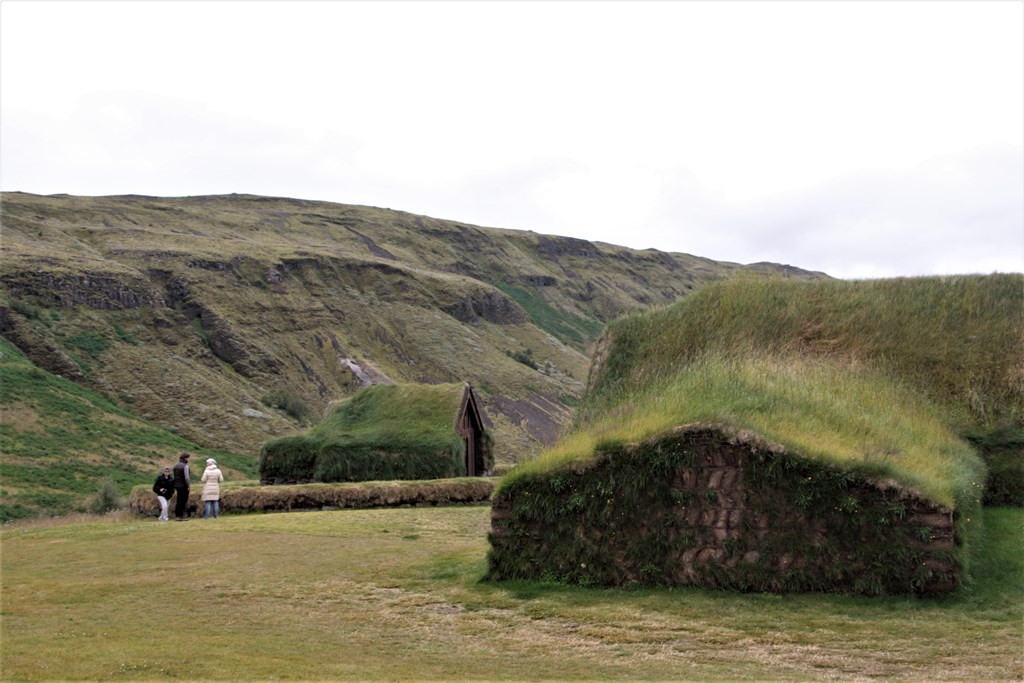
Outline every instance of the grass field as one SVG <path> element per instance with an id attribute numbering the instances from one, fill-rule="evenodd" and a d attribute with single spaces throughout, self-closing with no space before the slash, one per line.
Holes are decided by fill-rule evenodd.
<path id="1" fill-rule="evenodd" d="M 986 509 L 984 541 L 975 547 L 973 589 L 944 600 L 851 598 L 819 595 L 746 595 L 700 590 L 592 590 L 548 583 L 483 583 L 490 507 L 468 506 L 225 516 L 219 520 L 164 524 L 133 516 L 19 523 L 2 528 L 2 679 L 7 680 L 656 680 L 1019 680 L 1024 674 L 1024 557 L 1024 510 Z"/>

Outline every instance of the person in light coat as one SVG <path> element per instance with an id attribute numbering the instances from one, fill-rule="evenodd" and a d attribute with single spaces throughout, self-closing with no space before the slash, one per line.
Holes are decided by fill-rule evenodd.
<path id="1" fill-rule="evenodd" d="M 223 474 L 219 469 L 216 462 L 212 457 L 206 460 L 207 466 L 201 478 L 203 487 L 202 492 L 202 499 L 204 503 L 204 519 L 209 519 L 212 510 L 214 518 L 219 518 L 220 483 L 224 480 Z"/>

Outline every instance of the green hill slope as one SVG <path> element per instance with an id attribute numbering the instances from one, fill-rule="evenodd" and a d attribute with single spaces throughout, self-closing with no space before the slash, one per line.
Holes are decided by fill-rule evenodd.
<path id="1" fill-rule="evenodd" d="M 256 463 L 250 458 L 222 451 L 205 449 L 163 428 L 135 417 L 94 392 L 64 378 L 53 375 L 35 366 L 7 341 L 0 338 L 0 517 L 0 521 L 41 514 L 57 514 L 81 510 L 97 490 L 104 479 L 110 479 L 123 495 L 135 484 L 152 483 L 162 466 L 174 464 L 178 452 L 187 451 L 198 454 L 199 458 L 216 457 L 230 477 L 251 478 L 256 474 Z"/>
<path id="2" fill-rule="evenodd" d="M 205 447 L 229 451 L 257 461 L 260 443 L 300 431 L 318 418 L 330 402 L 377 383 L 472 383 L 493 426 L 496 460 L 504 467 L 529 458 L 568 426 L 582 392 L 592 344 L 606 322 L 631 310 L 666 304 L 706 284 L 745 270 L 809 277 L 823 276 L 784 266 L 722 263 L 684 254 L 639 251 L 576 239 L 481 227 L 370 207 L 238 195 L 188 198 L 39 196 L 3 193 L 0 250 L 0 333 L 40 369 L 66 378 L 107 398 L 111 405 Z M 11 439 L 22 438 L 15 423 Z"/>
<path id="3" fill-rule="evenodd" d="M 595 360 L 586 404 L 596 406 L 615 397 L 616 392 L 641 386 L 656 376 L 669 374 L 709 351 L 735 356 L 754 350 L 775 354 L 797 354 L 867 364 L 917 387 L 951 411 L 949 416 L 963 429 L 998 429 L 1024 423 L 1024 392 L 1022 388 L 1022 351 L 1024 347 L 1024 275 L 1004 275 L 906 278 L 884 280 L 804 282 L 740 278 L 705 288 L 697 295 L 647 315 L 628 316 L 613 325 Z"/>

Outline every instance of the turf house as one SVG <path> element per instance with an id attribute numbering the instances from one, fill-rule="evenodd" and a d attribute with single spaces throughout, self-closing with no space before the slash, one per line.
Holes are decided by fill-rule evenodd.
<path id="1" fill-rule="evenodd" d="M 605 586 L 696 586 L 762 592 L 835 592 L 860 595 L 949 593 L 970 579 L 967 546 L 978 539 L 981 500 L 1020 505 L 1024 422 L 1021 351 L 1024 346 L 1024 276 L 995 275 L 849 282 L 739 279 L 709 286 L 667 308 L 631 315 L 611 323 L 597 344 L 585 395 L 572 430 L 559 442 L 501 479 L 493 499 L 488 576 L 494 580 L 520 578 Z"/>
<path id="2" fill-rule="evenodd" d="M 259 468 L 261 484 L 387 480 L 430 479 L 486 475 L 493 469 L 492 438 L 472 387 L 468 384 L 423 385 L 417 384 L 382 384 L 365 388 L 333 406 L 325 419 L 302 434 L 282 437 L 266 442 L 262 448 Z"/>

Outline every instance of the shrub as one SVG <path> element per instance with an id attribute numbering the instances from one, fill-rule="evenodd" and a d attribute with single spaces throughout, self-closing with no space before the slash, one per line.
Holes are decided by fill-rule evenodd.
<path id="1" fill-rule="evenodd" d="M 89 503 L 87 509 L 91 513 L 100 514 L 125 508 L 125 503 L 123 499 L 119 494 L 113 481 L 109 478 L 104 478 L 95 496 Z"/>
<path id="2" fill-rule="evenodd" d="M 95 360 L 99 359 L 100 355 L 110 347 L 110 343 L 104 336 L 90 332 L 85 332 L 68 338 L 65 343 L 70 347 L 81 350 Z"/>
<path id="3" fill-rule="evenodd" d="M 116 335 L 120 340 L 132 345 L 138 346 L 139 342 L 123 328 L 120 324 L 114 323 L 113 328 Z"/>
<path id="4" fill-rule="evenodd" d="M 526 348 L 515 352 L 510 351 L 506 353 L 513 359 L 537 371 L 539 367 L 533 357 L 532 349 Z"/>
<path id="5" fill-rule="evenodd" d="M 268 392 L 268 393 L 261 398 L 263 405 L 283 411 L 294 419 L 303 424 L 307 424 L 312 421 L 315 414 L 311 408 L 299 398 L 287 392 L 279 390 Z"/>
<path id="6" fill-rule="evenodd" d="M 11 308 L 23 316 L 28 319 L 41 319 L 41 311 L 37 306 L 25 301 L 17 299 L 12 299 L 10 303 Z"/>

